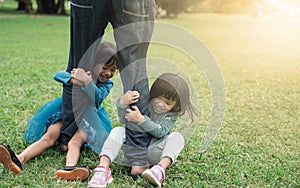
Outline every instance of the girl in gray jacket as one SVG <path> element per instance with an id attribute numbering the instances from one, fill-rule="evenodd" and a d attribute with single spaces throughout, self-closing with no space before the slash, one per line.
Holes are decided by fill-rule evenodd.
<path id="1" fill-rule="evenodd" d="M 165 177 L 165 171 L 175 160 L 184 147 L 184 137 L 178 132 L 171 133 L 179 116 L 180 116 L 187 112 L 193 118 L 197 111 L 191 103 L 190 98 L 189 87 L 185 80 L 176 74 L 170 73 L 165 73 L 158 77 L 154 82 L 150 90 L 150 98 L 149 109 L 151 113 L 150 117 L 142 114 L 136 106 L 130 106 L 130 104 L 136 103 L 139 99 L 139 93 L 136 91 L 127 91 L 121 98 L 117 100 L 117 104 L 118 114 L 120 122 L 124 124 L 128 121 L 135 122 L 151 135 L 152 135 L 152 140 L 148 148 L 148 161 L 149 167 L 143 172 L 142 177 L 146 179 L 152 184 L 160 187 Z M 107 184 L 112 182 L 112 178 L 111 171 L 109 167 L 117 156 L 121 148 L 126 149 L 127 147 L 125 141 L 125 127 L 115 127 L 111 132 L 104 144 L 100 156 L 100 162 L 95 170 L 95 174 L 89 183 L 89 187 L 105 187 Z"/>

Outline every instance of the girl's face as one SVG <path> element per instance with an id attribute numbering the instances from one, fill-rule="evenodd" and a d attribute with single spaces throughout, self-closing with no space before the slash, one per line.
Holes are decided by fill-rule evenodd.
<path id="1" fill-rule="evenodd" d="M 97 80 L 100 82 L 106 82 L 106 81 L 114 76 L 117 70 L 117 66 L 116 62 L 112 62 L 114 63 L 102 64 L 97 64 L 94 69 L 95 76 L 96 75 L 98 75 Z"/>
<path id="2" fill-rule="evenodd" d="M 152 100 L 152 105 L 154 112 L 158 114 L 165 113 L 171 111 L 176 104 L 176 101 L 171 100 L 167 99 L 163 96 L 159 96 L 159 97 Z"/>

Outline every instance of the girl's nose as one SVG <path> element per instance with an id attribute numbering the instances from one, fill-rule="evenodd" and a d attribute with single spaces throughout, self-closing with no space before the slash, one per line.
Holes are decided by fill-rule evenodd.
<path id="1" fill-rule="evenodd" d="M 158 101 L 154 101 L 156 102 L 154 103 L 156 107 L 157 108 L 161 109 L 165 109 L 165 106 L 163 101 L 159 100 L 156 100 Z"/>
<path id="2" fill-rule="evenodd" d="M 109 77 L 111 74 L 111 72 L 107 70 L 104 72 L 105 76 Z"/>
<path id="3" fill-rule="evenodd" d="M 164 106 L 163 102 L 161 101 L 160 100 L 157 104 L 158 107 L 163 108 Z"/>

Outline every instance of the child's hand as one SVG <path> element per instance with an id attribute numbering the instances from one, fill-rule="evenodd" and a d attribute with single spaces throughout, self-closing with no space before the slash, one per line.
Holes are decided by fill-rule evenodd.
<path id="1" fill-rule="evenodd" d="M 72 77 L 70 81 L 68 82 L 75 85 L 84 85 L 83 82 L 80 81 Z"/>
<path id="2" fill-rule="evenodd" d="M 137 106 L 132 106 L 133 110 L 129 109 L 126 109 L 125 119 L 128 121 L 138 123 L 144 121 L 144 117 L 139 110 Z"/>
<path id="3" fill-rule="evenodd" d="M 139 97 L 140 97 L 140 95 L 138 91 L 132 91 L 130 90 L 126 92 L 121 98 L 119 102 L 120 105 L 127 105 L 132 104 L 137 102 Z"/>
<path id="4" fill-rule="evenodd" d="M 87 85 L 92 81 L 92 77 L 89 71 L 87 72 L 85 72 L 85 70 L 81 68 L 76 68 L 78 69 L 74 69 L 71 71 L 71 75 L 73 79 L 74 77 L 74 80 L 72 80 L 73 84 L 78 85 Z"/>

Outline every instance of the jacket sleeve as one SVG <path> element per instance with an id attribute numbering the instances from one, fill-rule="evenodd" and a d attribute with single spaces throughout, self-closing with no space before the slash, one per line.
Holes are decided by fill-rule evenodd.
<path id="1" fill-rule="evenodd" d="M 103 101 L 109 94 L 109 93 L 113 86 L 113 82 L 110 80 L 107 81 L 103 83 L 97 83 L 97 85 L 93 82 L 91 82 L 87 85 L 83 87 L 82 88 L 82 89 L 90 98 L 95 104 L 98 109 L 101 105 Z"/>
<path id="2" fill-rule="evenodd" d="M 178 116 L 177 114 L 169 114 L 171 115 L 167 115 L 161 122 L 157 123 L 150 119 L 148 116 L 144 115 L 145 119 L 146 120 L 138 124 L 141 126 L 146 131 L 153 136 L 157 138 L 161 138 L 170 133 L 172 129 L 173 129 L 177 120 Z"/>
<path id="3" fill-rule="evenodd" d="M 69 83 L 70 79 L 71 81 L 71 74 L 69 72 L 63 71 L 59 71 L 57 72 L 56 73 L 53 78 L 57 81 L 67 85 L 69 86 L 73 84 Z"/>
<path id="4" fill-rule="evenodd" d="M 119 103 L 120 99 L 119 99 L 115 102 L 118 104 L 116 104 L 117 106 L 118 116 L 120 123 L 125 124 L 126 124 L 126 120 L 125 117 L 126 109 L 130 106 L 128 105 L 120 105 Z"/>

